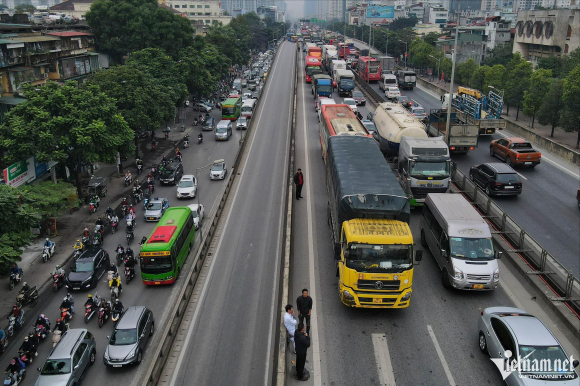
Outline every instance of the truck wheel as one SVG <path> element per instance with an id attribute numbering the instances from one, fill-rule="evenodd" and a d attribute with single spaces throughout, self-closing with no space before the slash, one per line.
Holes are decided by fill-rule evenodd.
<path id="1" fill-rule="evenodd" d="M 441 271 L 442 277 L 442 281 L 443 287 L 447 289 L 451 288 L 451 285 L 449 281 L 449 277 L 446 269 L 444 269 Z"/>
<path id="2" fill-rule="evenodd" d="M 425 238 L 425 234 L 423 228 L 421 231 L 420 239 L 421 245 L 425 248 L 429 247 L 428 246 Z"/>

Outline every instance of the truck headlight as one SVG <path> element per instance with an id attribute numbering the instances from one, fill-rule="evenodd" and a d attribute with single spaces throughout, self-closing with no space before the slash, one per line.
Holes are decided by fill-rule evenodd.
<path id="1" fill-rule="evenodd" d="M 494 282 L 498 282 L 499 280 L 499 268 L 498 268 L 494 271 L 493 278 Z"/>
<path id="2" fill-rule="evenodd" d="M 344 290 L 343 292 L 343 296 L 345 300 L 354 301 L 354 297 L 353 296 L 348 290 Z"/>
<path id="3" fill-rule="evenodd" d="M 401 301 L 406 301 L 410 299 L 412 294 L 412 291 L 409 291 L 404 294 L 404 295 L 401 299 Z"/>
<path id="4" fill-rule="evenodd" d="M 457 268 L 455 268 L 455 276 L 454 274 L 455 279 L 459 280 L 463 279 L 463 272 Z"/>

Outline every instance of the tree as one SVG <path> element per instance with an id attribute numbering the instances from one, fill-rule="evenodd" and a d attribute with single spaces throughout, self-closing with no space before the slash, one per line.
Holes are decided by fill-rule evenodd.
<path id="1" fill-rule="evenodd" d="M 236 18 L 227 26 L 214 26 L 210 28 L 205 38 L 206 42 L 215 46 L 218 50 L 226 55 L 232 63 L 241 65 L 247 63 L 249 59 L 248 52 L 250 48 L 253 44 L 257 44 L 258 39 L 253 39 L 249 26 Z"/>
<path id="2" fill-rule="evenodd" d="M 482 64 L 492 67 L 498 64 L 505 66 L 512 60 L 514 54 L 512 53 L 513 49 L 513 42 L 509 42 L 502 45 L 497 45 L 493 50 L 488 50 L 486 54 L 486 58 Z"/>
<path id="3" fill-rule="evenodd" d="M 445 75 L 443 76 L 448 80 L 451 76 L 453 63 L 451 59 L 446 57 L 441 60 L 441 73 Z"/>
<path id="4" fill-rule="evenodd" d="M 554 80 L 552 83 L 548 92 L 543 99 L 542 105 L 537 113 L 539 123 L 545 125 L 551 125 L 551 137 L 554 137 L 554 130 L 556 126 L 560 125 L 561 115 L 563 107 L 563 101 L 562 103 L 564 84 L 563 80 Z"/>
<path id="5" fill-rule="evenodd" d="M 469 83 L 470 87 L 480 91 L 484 90 L 485 84 L 485 78 L 490 69 L 490 67 L 485 65 L 479 67 L 473 73 L 470 78 Z"/>
<path id="6" fill-rule="evenodd" d="M 506 89 L 505 98 L 507 105 L 517 106 L 516 117 L 516 121 L 519 116 L 519 110 L 522 104 L 525 91 L 529 88 L 530 80 L 533 71 L 531 63 L 526 61 L 522 61 L 507 75 L 508 79 L 505 85 Z"/>
<path id="7" fill-rule="evenodd" d="M 395 31 L 407 28 L 411 28 L 415 26 L 418 22 L 418 19 L 413 15 L 412 17 L 406 18 L 400 17 L 396 19 L 388 26 L 389 30 L 394 31 Z"/>
<path id="8" fill-rule="evenodd" d="M 29 14 L 33 14 L 36 10 L 36 8 L 31 4 L 18 4 L 15 8 L 15 13 L 18 14 L 25 14 L 23 13 Z"/>
<path id="9" fill-rule="evenodd" d="M 475 72 L 479 66 L 474 59 L 470 58 L 468 60 L 462 63 L 458 64 L 456 69 L 457 79 L 457 83 L 461 85 L 469 86 L 470 81 L 471 77 Z"/>
<path id="10" fill-rule="evenodd" d="M 491 86 L 499 90 L 504 89 L 505 85 L 504 80 L 506 70 L 503 65 L 498 64 L 490 68 L 485 77 L 483 90 L 481 90 L 484 94 L 488 94 Z"/>
<path id="11" fill-rule="evenodd" d="M 55 183 L 49 180 L 31 185 L 24 185 L 18 188 L 18 191 L 22 193 L 23 198 L 23 202 L 28 204 L 44 219 L 60 216 L 64 211 L 69 209 L 68 198 L 76 194 L 76 189 L 74 185 L 61 181 Z"/>
<path id="12" fill-rule="evenodd" d="M 159 6 L 157 0 L 96 0 L 85 17 L 98 43 L 99 50 L 110 55 L 115 62 L 120 62 L 122 58 L 132 52 L 147 48 L 160 48 L 167 52 L 171 57 L 176 58 L 180 50 L 192 44 L 194 34 L 189 19 L 175 14 L 170 10 Z"/>
<path id="13" fill-rule="evenodd" d="M 544 69 L 552 71 L 553 77 L 559 78 L 564 66 L 563 61 L 563 57 L 553 56 L 538 58 L 538 69 Z"/>
<path id="14" fill-rule="evenodd" d="M 176 62 L 160 48 L 148 48 L 133 53 L 126 62 L 127 65 L 133 66 L 139 69 L 149 76 L 159 86 L 169 94 L 173 102 L 174 106 L 181 106 L 184 104 L 188 94 L 187 89 Z"/>
<path id="15" fill-rule="evenodd" d="M 566 131 L 578 131 L 578 137 L 576 147 L 580 147 L 580 63 L 565 78 L 563 82 L 563 94 L 562 99 L 565 107 L 563 112 L 562 121 L 562 125 Z"/>
<path id="16" fill-rule="evenodd" d="M 423 40 L 428 44 L 434 47 L 436 43 L 439 38 L 445 35 L 445 34 L 442 33 L 440 34 L 432 32 L 429 32 L 429 33 L 424 36 L 423 35 Z"/>
<path id="17" fill-rule="evenodd" d="M 552 83 L 552 74 L 550 70 L 540 69 L 531 74 L 529 89 L 525 91 L 523 102 L 524 109 L 524 113 L 532 116 L 532 123 L 531 127 L 533 128 L 535 117 L 541 106 L 546 94 L 549 90 Z"/>
<path id="18" fill-rule="evenodd" d="M 35 155 L 39 162 L 55 161 L 67 166 L 75 178 L 77 187 L 77 195 L 81 197 L 82 188 L 79 174 L 81 165 L 102 162 L 114 162 L 118 151 L 132 148 L 129 142 L 133 137 L 133 133 L 122 116 L 118 111 L 114 100 L 106 95 L 96 85 L 78 88 L 76 82 L 68 82 L 62 87 L 53 82 L 43 85 L 28 85 L 23 88 L 26 101 L 14 107 L 5 117 L 5 122 L 0 128 L 0 147 L 5 150 L 4 159 L 11 162 Z"/>
<path id="19" fill-rule="evenodd" d="M 132 63 L 127 65 L 115 66 L 109 69 L 99 71 L 91 75 L 86 84 L 98 86 L 100 90 L 116 101 L 116 107 L 134 133 L 135 144 L 137 148 L 137 139 L 139 134 L 146 130 L 155 130 L 174 116 L 175 105 L 169 93 L 147 73 Z"/>

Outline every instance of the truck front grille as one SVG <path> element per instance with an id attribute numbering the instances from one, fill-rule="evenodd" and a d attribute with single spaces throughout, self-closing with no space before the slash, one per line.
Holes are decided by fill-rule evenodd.
<path id="1" fill-rule="evenodd" d="M 399 290 L 400 284 L 400 280 L 358 280 L 357 285 L 358 289 L 386 290 L 393 291 Z"/>

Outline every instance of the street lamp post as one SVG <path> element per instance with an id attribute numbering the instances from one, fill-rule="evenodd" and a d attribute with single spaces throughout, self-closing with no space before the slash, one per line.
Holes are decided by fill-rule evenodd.
<path id="1" fill-rule="evenodd" d="M 406 47 L 405 50 L 405 69 L 407 69 L 407 64 L 408 48 L 408 43 L 402 40 L 398 40 L 403 43 L 404 43 Z"/>

